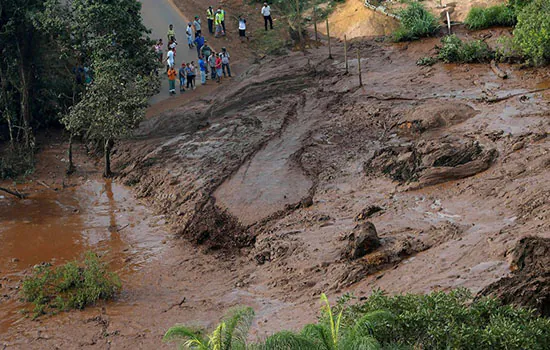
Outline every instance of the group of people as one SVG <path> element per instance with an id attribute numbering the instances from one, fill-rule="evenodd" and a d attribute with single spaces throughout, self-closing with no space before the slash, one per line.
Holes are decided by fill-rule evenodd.
<path id="1" fill-rule="evenodd" d="M 169 82 L 169 92 L 171 95 L 176 94 L 176 81 L 179 77 L 179 89 L 181 94 L 188 89 L 196 89 L 195 80 L 198 71 L 201 78 L 201 84 L 204 85 L 208 79 L 220 83 L 223 77 L 231 77 L 230 60 L 230 55 L 226 48 L 222 48 L 220 52 L 216 52 L 209 46 L 208 42 L 202 33 L 202 25 L 200 17 L 196 15 L 193 22 L 189 22 L 186 29 L 186 35 L 188 47 L 190 49 L 196 48 L 198 60 L 198 65 L 193 61 L 182 64 L 177 72 L 175 66 L 177 41 L 174 26 L 170 23 L 167 33 L 167 51 L 165 60 L 164 58 L 164 44 L 162 39 L 159 39 L 155 46 L 155 51 L 158 56 L 159 62 L 166 63 L 166 71 Z M 215 11 L 210 5 L 206 11 L 209 33 L 216 38 L 226 35 L 226 29 L 225 20 L 226 12 L 220 5 Z M 273 22 L 271 16 L 271 10 L 269 4 L 265 3 L 260 12 L 264 18 L 265 30 L 268 31 L 268 23 L 273 30 Z M 248 39 L 246 32 L 246 19 L 239 15 L 238 22 L 239 35 L 241 42 Z"/>

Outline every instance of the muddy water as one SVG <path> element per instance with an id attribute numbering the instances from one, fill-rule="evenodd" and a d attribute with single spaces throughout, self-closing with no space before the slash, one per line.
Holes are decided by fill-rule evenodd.
<path id="1" fill-rule="evenodd" d="M 122 186 L 114 184 L 109 181 L 88 181 L 80 186 L 56 191 L 47 188 L 31 191 L 28 199 L 20 200 L 0 196 L 0 283 L 13 287 L 31 267 L 42 262 L 49 262 L 59 264 L 82 256 L 85 251 L 92 250 L 100 254 L 123 278 L 139 268 L 148 261 L 154 258 L 162 245 L 163 235 L 160 230 L 153 228 L 165 222 L 161 217 L 145 221 L 141 218 L 150 216 L 145 207 L 134 200 L 129 190 Z M 10 298 L 0 297 L 0 335 L 22 316 L 17 312 L 23 305 L 17 301 L 17 293 L 13 290 L 9 290 Z M 3 293 L 7 293 L 6 288 L 0 289 Z"/>

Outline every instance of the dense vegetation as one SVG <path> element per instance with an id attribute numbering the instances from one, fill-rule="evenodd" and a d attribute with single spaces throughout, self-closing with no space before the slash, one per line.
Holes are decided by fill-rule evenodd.
<path id="1" fill-rule="evenodd" d="M 471 9 L 465 21 L 466 26 L 470 29 L 476 30 L 496 26 L 511 26 L 515 25 L 517 20 L 515 12 L 512 7 L 504 5 L 498 5 L 485 8 L 475 7 Z"/>
<path id="2" fill-rule="evenodd" d="M 96 254 L 88 251 L 83 262 L 70 262 L 55 268 L 48 264 L 39 265 L 35 267 L 32 276 L 26 278 L 22 285 L 22 294 L 24 301 L 34 304 L 34 316 L 37 317 L 44 314 L 73 309 L 81 309 L 98 301 L 111 299 L 119 290 L 121 286 L 117 275 L 108 271 L 106 264 L 100 261 Z"/>
<path id="3" fill-rule="evenodd" d="M 140 11 L 141 6 L 138 0 L 104 1 L 82 0 L 65 1 L 57 0 L 0 0 L 0 84 L 2 88 L 0 95 L 0 145 L 4 151 L 0 157 L 0 177 L 14 177 L 32 166 L 36 129 L 61 121 L 69 129 L 71 136 L 81 136 L 92 142 L 111 145 L 117 138 L 121 137 L 120 133 L 112 133 L 112 124 L 97 123 L 90 106 L 108 108 L 111 118 L 129 119 L 128 123 L 123 122 L 120 126 L 127 131 L 134 127 L 139 116 L 143 116 L 142 101 L 158 87 L 157 77 L 152 75 L 158 64 L 152 49 L 152 43 L 146 36 L 148 32 L 142 23 Z M 124 92 L 138 84 L 148 87 L 140 92 L 139 98 L 122 94 L 118 103 L 99 104 L 95 83 L 103 72 L 98 68 L 109 66 L 108 60 L 117 61 L 119 71 L 129 71 L 134 76 L 132 83 L 109 72 L 113 84 L 119 84 Z M 82 101 L 87 101 L 84 113 L 70 113 Z M 68 121 L 78 117 L 78 122 Z M 105 173 L 109 176 L 110 168 Z"/>
<path id="4" fill-rule="evenodd" d="M 550 0 L 534 0 L 524 7 L 518 15 L 518 22 L 514 32 L 514 43 L 521 51 L 526 58 L 532 63 L 536 65 L 541 65 L 550 62 Z"/>
<path id="5" fill-rule="evenodd" d="M 438 58 L 444 62 L 449 63 L 477 63 L 486 62 L 492 59 L 494 55 L 488 45 L 483 41 L 479 40 L 475 40 L 467 42 L 463 41 L 455 35 L 449 35 L 442 38 L 442 47 L 439 49 Z"/>
<path id="6" fill-rule="evenodd" d="M 538 317 L 530 311 L 510 306 L 504 306 L 496 299 L 486 298 L 475 300 L 467 290 L 457 290 L 450 293 L 436 292 L 426 295 L 409 294 L 390 297 L 379 291 L 374 293 L 364 302 L 350 304 L 352 297 L 348 296 L 341 298 L 336 306 L 331 308 L 325 295 L 321 298 L 323 305 L 321 315 L 317 323 L 306 325 L 300 333 L 286 331 L 278 332 L 259 343 L 247 344 L 248 333 L 254 314 L 251 308 L 238 308 L 231 311 L 215 329 L 211 334 L 207 335 L 202 331 L 182 326 L 175 326 L 168 330 L 164 338 L 165 341 L 178 341 L 182 348 L 191 349 L 267 349 L 271 350 L 286 349 L 344 350 L 397 349 L 545 349 L 550 342 L 550 320 Z"/>
<path id="7" fill-rule="evenodd" d="M 424 6 L 418 2 L 413 2 L 408 5 L 408 7 L 402 10 L 397 14 L 401 17 L 400 26 L 393 35 L 393 39 L 396 41 L 406 41 L 415 40 L 424 37 L 430 36 L 435 34 L 439 28 L 438 22 L 434 15 L 427 10 L 426 10 Z"/>

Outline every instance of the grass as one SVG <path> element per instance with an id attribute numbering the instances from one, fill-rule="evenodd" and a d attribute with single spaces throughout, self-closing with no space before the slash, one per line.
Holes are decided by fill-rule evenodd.
<path id="1" fill-rule="evenodd" d="M 87 252 L 82 262 L 72 261 L 58 267 L 53 267 L 47 263 L 35 267 L 32 276 L 28 277 L 23 281 L 22 288 L 23 300 L 34 304 L 34 318 L 44 315 L 72 309 L 82 309 L 100 300 L 112 299 L 121 287 L 119 277 L 107 270 L 106 264 L 102 263 L 95 253 Z"/>
<path id="2" fill-rule="evenodd" d="M 490 61 L 494 56 L 494 54 L 486 43 L 480 40 L 465 42 L 463 41 L 455 35 L 451 35 L 443 38 L 442 41 L 443 46 L 439 49 L 438 58 L 444 62 L 449 63 L 480 63 Z"/>
<path id="3" fill-rule="evenodd" d="M 287 51 L 290 44 L 288 38 L 288 32 L 282 26 L 278 26 L 273 30 L 266 31 L 262 28 L 255 31 L 253 37 L 252 45 L 257 55 L 273 55 L 277 56 L 284 55 Z"/>
<path id="4" fill-rule="evenodd" d="M 412 294 L 389 296 L 380 291 L 376 291 L 364 301 L 359 302 L 351 295 L 344 295 L 334 306 L 330 305 L 325 295 L 321 297 L 321 315 L 316 323 L 306 325 L 300 332 L 280 331 L 257 343 L 247 342 L 249 329 L 254 315 L 253 309 L 245 307 L 236 308 L 229 312 L 210 333 L 184 326 L 174 326 L 167 331 L 164 341 L 177 341 L 182 349 L 273 350 L 286 350 L 290 349 L 311 350 L 325 349 L 330 350 L 418 349 L 433 350 L 443 349 L 518 350 L 522 349 L 543 350 L 550 344 L 550 320 L 537 316 L 531 311 L 516 307 L 503 305 L 497 299 L 489 298 L 475 299 L 468 290 L 460 289 L 449 293 L 435 292 L 425 295 Z"/>
<path id="5" fill-rule="evenodd" d="M 511 7 L 504 5 L 498 5 L 485 8 L 475 7 L 471 9 L 465 21 L 465 25 L 470 29 L 477 30 L 497 26 L 512 26 L 516 24 L 517 19 L 514 11 Z"/>
<path id="6" fill-rule="evenodd" d="M 417 2 L 412 2 L 407 8 L 398 12 L 398 14 L 401 18 L 400 26 L 393 35 L 393 39 L 397 42 L 404 41 L 409 41 L 416 40 L 422 37 L 426 37 L 434 35 L 439 30 L 439 25 L 435 16 L 431 13 L 421 4 Z"/>
<path id="7" fill-rule="evenodd" d="M 550 62 L 550 0 L 533 0 L 531 3 L 524 7 L 518 15 L 518 22 L 514 30 L 514 45 L 521 50 L 522 53 L 529 62 L 535 65 L 543 65 Z"/>

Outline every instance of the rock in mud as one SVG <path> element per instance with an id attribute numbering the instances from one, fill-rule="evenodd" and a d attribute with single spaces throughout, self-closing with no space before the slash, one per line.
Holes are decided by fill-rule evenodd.
<path id="1" fill-rule="evenodd" d="M 427 141 L 421 141 L 410 144 L 386 147 L 376 152 L 370 160 L 366 162 L 364 167 L 366 172 L 370 173 L 376 170 L 388 175 L 394 180 L 402 183 L 411 182 L 418 182 L 413 186 L 417 188 L 429 186 L 453 180 L 465 178 L 487 170 L 498 156 L 498 152 L 494 149 L 485 146 L 476 141 L 469 141 L 459 138 L 443 137 L 437 140 Z"/>
<path id="2" fill-rule="evenodd" d="M 534 309 L 541 315 L 548 317 L 550 316 L 550 239 L 533 236 L 529 236 L 520 240 L 515 246 L 512 251 L 512 257 L 511 268 L 514 270 L 511 276 L 503 278 L 483 289 L 478 296 L 494 296 L 499 298 L 506 304 L 512 304 Z"/>
<path id="3" fill-rule="evenodd" d="M 372 222 L 367 221 L 357 224 L 349 238 L 349 243 L 344 252 L 344 255 L 348 258 L 352 260 L 358 259 L 365 256 L 365 255 L 374 251 L 381 245 L 380 238 L 379 238 L 375 227 Z"/>

